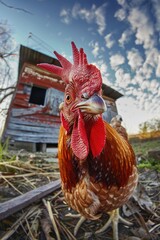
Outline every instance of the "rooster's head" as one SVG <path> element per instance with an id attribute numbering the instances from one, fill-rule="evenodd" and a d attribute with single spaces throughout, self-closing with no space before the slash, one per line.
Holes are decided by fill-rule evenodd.
<path id="1" fill-rule="evenodd" d="M 106 106 L 104 101 L 102 98 L 102 89 L 101 91 L 102 83 L 102 79 L 101 74 L 98 68 L 94 65 L 88 64 L 87 57 L 82 48 L 79 51 L 73 41 L 72 43 L 73 59 L 73 64 L 69 62 L 66 58 L 56 52 L 54 52 L 60 62 L 62 67 L 44 63 L 37 65 L 55 74 L 56 74 L 62 78 L 66 85 L 65 92 L 64 102 L 60 105 L 62 126 L 66 129 L 67 133 L 71 135 L 71 145 L 73 152 L 77 158 L 82 160 L 86 158 L 91 150 L 93 157 L 95 157 L 100 154 L 104 146 L 105 142 L 105 131 L 103 122 L 101 114 L 106 110 Z M 96 138 L 98 133 L 99 139 Z"/>

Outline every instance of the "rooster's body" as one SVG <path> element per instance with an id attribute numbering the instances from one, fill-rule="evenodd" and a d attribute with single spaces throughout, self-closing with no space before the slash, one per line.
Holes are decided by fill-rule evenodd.
<path id="1" fill-rule="evenodd" d="M 62 188 L 66 201 L 73 209 L 77 211 L 86 218 L 95 220 L 100 217 L 103 212 L 110 212 L 122 206 L 130 198 L 137 183 L 137 171 L 135 157 L 134 153 L 127 139 L 120 135 L 118 132 L 102 119 L 102 112 L 105 111 L 105 104 L 101 96 L 102 94 L 101 88 L 102 84 L 101 75 L 99 71 L 94 65 L 88 64 L 86 56 L 83 49 L 78 50 L 73 42 L 72 44 L 74 65 L 73 65 L 62 56 L 55 52 L 63 68 L 47 64 L 41 64 L 40 66 L 61 76 L 66 84 L 64 103 L 60 105 L 62 125 L 60 129 L 58 149 L 59 166 L 62 184 Z"/>
<path id="2" fill-rule="evenodd" d="M 99 156 L 93 159 L 92 152 L 89 153 L 87 159 L 84 161 L 79 161 L 74 155 L 72 149 L 68 144 L 70 141 L 71 136 L 65 134 L 65 129 L 61 126 L 59 142 L 59 162 L 62 184 L 62 188 L 67 202 L 72 208 L 80 213 L 87 218 L 92 219 L 100 218 L 99 214 L 103 212 L 108 212 L 120 207 L 129 199 L 135 187 L 137 179 L 133 152 L 128 143 L 113 129 L 105 122 L 107 139 L 103 150 Z M 94 133 L 96 139 L 95 140 L 98 145 L 97 132 Z"/>

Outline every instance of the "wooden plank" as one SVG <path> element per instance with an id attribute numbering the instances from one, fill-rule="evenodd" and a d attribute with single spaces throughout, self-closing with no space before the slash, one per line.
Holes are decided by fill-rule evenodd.
<path id="1" fill-rule="evenodd" d="M 58 142 L 58 134 L 56 137 L 50 138 L 52 137 L 48 138 L 50 137 L 46 138 L 32 137 L 27 137 L 25 136 L 19 137 L 8 135 L 5 135 L 11 139 L 11 140 L 23 142 L 38 143 L 46 143 L 57 144 Z"/>
<path id="2" fill-rule="evenodd" d="M 27 131 L 32 132 L 41 133 L 39 132 L 46 133 L 50 133 L 48 134 L 52 135 L 52 132 L 56 129 L 58 129 L 59 132 L 59 128 L 58 124 L 55 128 L 55 126 L 48 126 L 47 124 L 47 127 L 35 126 L 29 126 L 21 124 L 9 123 L 8 125 L 8 129 L 13 130 L 19 130 L 27 132 Z"/>
<path id="3" fill-rule="evenodd" d="M 56 129 L 57 128 L 53 129 L 53 130 L 49 132 L 44 132 L 44 134 L 42 130 L 42 132 L 39 132 L 25 131 L 19 130 L 21 131 L 17 130 L 7 129 L 6 132 L 7 135 L 16 136 L 26 137 L 30 137 L 33 138 L 31 137 L 44 138 L 51 138 L 58 135 L 59 134 L 59 130 L 58 128 Z"/>
<path id="4" fill-rule="evenodd" d="M 35 113 L 34 115 L 16 116 L 15 117 L 11 116 L 15 119 L 23 119 L 23 120 L 28 122 L 32 122 L 32 124 L 33 126 L 35 122 L 36 123 L 43 124 L 48 125 L 46 124 L 51 125 L 56 123 L 60 123 L 60 116 L 56 116 L 42 113 Z"/>
<path id="5" fill-rule="evenodd" d="M 20 124 L 30 126 L 31 126 L 47 127 L 48 128 L 50 126 L 56 126 L 54 127 L 58 126 L 59 128 L 60 124 L 60 118 L 58 117 L 52 118 L 52 122 L 53 121 L 50 125 L 47 123 L 36 122 L 34 121 L 35 122 L 30 122 L 26 120 L 26 119 L 22 117 L 23 118 L 10 117 L 10 121 L 8 122 L 13 123 Z"/>
<path id="6" fill-rule="evenodd" d="M 28 101 L 24 101 L 23 99 L 16 99 L 18 98 L 14 99 L 14 102 L 13 107 L 20 107 L 23 108 L 21 107 L 25 108 L 23 107 L 28 108 L 29 106 Z"/>
<path id="7" fill-rule="evenodd" d="M 26 207 L 35 202 L 36 202 L 42 198 L 60 188 L 61 184 L 60 183 L 60 179 L 57 180 L 33 190 L 30 191 L 22 195 L 5 202 L 0 204 L 0 220 L 2 220 L 13 214 Z"/>
<path id="8" fill-rule="evenodd" d="M 17 117 L 21 116 L 20 117 L 22 116 L 35 114 L 36 112 L 41 111 L 43 110 L 43 106 L 36 106 L 38 107 L 29 108 L 25 109 L 27 108 L 12 108 L 12 115 L 13 117 Z"/>
<path id="9" fill-rule="evenodd" d="M 24 93 L 20 93 L 16 92 L 16 98 L 20 100 L 27 101 L 28 101 L 29 97 L 28 95 Z"/>
<path id="10" fill-rule="evenodd" d="M 48 115 L 50 114 L 43 114 L 36 113 L 33 115 L 29 115 L 24 117 L 24 119 L 27 119 L 25 120 L 35 122 L 47 124 L 50 125 L 52 125 L 55 121 L 56 117 L 57 117 L 57 120 L 59 117 L 59 123 L 60 121 L 60 117 L 58 116 Z"/>

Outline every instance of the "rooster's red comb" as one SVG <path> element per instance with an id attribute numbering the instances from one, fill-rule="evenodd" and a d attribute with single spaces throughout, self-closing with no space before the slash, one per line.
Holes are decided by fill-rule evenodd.
<path id="1" fill-rule="evenodd" d="M 38 66 L 51 72 L 61 77 L 63 81 L 67 84 L 71 81 L 75 82 L 77 86 L 78 85 L 85 86 L 85 91 L 87 86 L 90 87 L 91 92 L 93 87 L 94 92 L 96 90 L 100 90 L 102 84 L 102 80 L 100 72 L 94 65 L 88 63 L 86 54 L 84 52 L 83 48 L 80 48 L 80 50 L 78 50 L 74 42 L 71 42 L 73 55 L 73 64 L 66 59 L 66 58 L 54 51 L 54 53 L 58 59 L 62 66 L 62 67 L 57 66 L 50 64 L 44 63 L 38 64 Z"/>

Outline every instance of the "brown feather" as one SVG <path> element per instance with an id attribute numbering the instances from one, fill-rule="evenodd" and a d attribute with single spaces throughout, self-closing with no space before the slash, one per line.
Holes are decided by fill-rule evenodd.
<path id="1" fill-rule="evenodd" d="M 137 183 L 137 173 L 135 157 L 134 153 L 129 143 L 112 128 L 109 124 L 105 123 L 106 129 L 106 144 L 101 154 L 96 158 L 92 158 L 91 151 L 85 161 L 81 161 L 74 156 L 70 146 L 70 135 L 66 135 L 63 127 L 61 127 L 59 141 L 59 164 L 62 183 L 62 187 L 67 203 L 74 209 L 79 212 L 87 218 L 92 219 L 96 219 L 100 217 L 100 213 L 110 211 L 123 205 L 130 197 Z"/>

